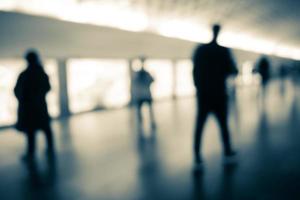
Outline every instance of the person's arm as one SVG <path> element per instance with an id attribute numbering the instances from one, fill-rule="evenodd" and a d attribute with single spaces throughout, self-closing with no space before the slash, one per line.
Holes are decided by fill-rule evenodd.
<path id="1" fill-rule="evenodd" d="M 155 80 L 153 76 L 148 72 L 147 73 L 147 77 L 149 78 L 147 78 L 150 84 L 152 84 Z"/>
<path id="2" fill-rule="evenodd" d="M 16 84 L 14 88 L 14 93 L 17 99 L 20 100 L 23 98 L 23 91 L 24 79 L 22 73 L 18 78 Z"/>
<path id="3" fill-rule="evenodd" d="M 201 51 L 201 47 L 199 44 L 194 51 L 192 56 L 193 68 L 192 74 L 193 78 L 193 82 L 196 88 L 198 88 L 199 84 L 199 80 L 200 68 L 199 68 L 201 60 L 202 60 L 201 55 L 202 55 Z"/>
<path id="4" fill-rule="evenodd" d="M 154 77 L 149 74 L 150 76 L 150 80 L 152 84 L 155 80 Z"/>

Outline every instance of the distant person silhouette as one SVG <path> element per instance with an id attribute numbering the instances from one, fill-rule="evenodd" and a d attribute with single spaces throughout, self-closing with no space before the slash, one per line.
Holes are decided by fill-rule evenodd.
<path id="1" fill-rule="evenodd" d="M 229 49 L 218 45 L 217 40 L 221 27 L 221 26 L 217 24 L 213 26 L 213 38 L 210 43 L 203 45 L 199 45 L 196 49 L 193 56 L 193 77 L 196 90 L 198 111 L 197 109 L 196 125 L 194 139 L 194 156 L 196 167 L 202 165 L 201 150 L 201 141 L 204 124 L 209 113 L 214 113 L 219 124 L 222 138 L 225 157 L 228 158 L 235 155 L 235 153 L 232 148 L 230 139 L 230 135 L 227 122 L 227 103 L 226 80 L 229 75 L 238 73 L 237 72 L 236 66 Z"/>
<path id="2" fill-rule="evenodd" d="M 33 50 L 30 50 L 26 53 L 25 58 L 28 64 L 26 69 L 19 75 L 14 91 L 16 97 L 19 103 L 18 110 L 18 118 L 16 126 L 17 129 L 25 133 L 27 137 L 27 151 L 23 158 L 26 161 L 32 160 L 34 157 L 36 144 L 35 143 L 35 135 L 38 130 L 43 130 L 45 134 L 47 142 L 47 151 L 48 155 L 53 155 L 53 140 L 52 131 L 50 125 L 50 119 L 47 108 L 46 99 L 46 94 L 51 90 L 48 77 L 46 73 L 45 73 L 37 52 Z"/>
<path id="3" fill-rule="evenodd" d="M 261 75 L 262 81 L 263 90 L 265 90 L 265 89 L 270 78 L 270 63 L 267 57 L 264 56 L 260 58 L 258 62 L 256 67 L 257 72 Z"/>
<path id="4" fill-rule="evenodd" d="M 142 107 L 144 104 L 148 104 L 151 123 L 151 128 L 154 129 L 156 128 L 154 113 L 152 105 L 152 96 L 150 87 L 154 81 L 154 79 L 150 74 L 150 73 L 145 70 L 144 66 L 145 60 L 146 58 L 143 57 L 139 60 L 141 60 L 141 69 L 137 71 L 134 75 L 132 83 L 133 85 L 132 94 L 132 98 L 137 110 L 138 126 L 140 128 L 142 127 L 143 121 L 142 111 Z"/>

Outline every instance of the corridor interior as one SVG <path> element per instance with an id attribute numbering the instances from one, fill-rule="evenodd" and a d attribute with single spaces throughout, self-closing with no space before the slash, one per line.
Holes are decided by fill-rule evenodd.
<path id="1" fill-rule="evenodd" d="M 20 161 L 20 157 L 23 153 L 25 146 L 25 137 L 12 128 L 0 130 L 0 199 L 38 199 L 73 200 L 93 199 L 110 200 L 203 199 L 300 199 L 300 173 L 300 130 L 300 85 L 294 80 L 288 78 L 284 80 L 275 79 L 269 84 L 263 97 L 258 87 L 252 86 L 245 86 L 236 89 L 236 96 L 230 95 L 230 115 L 229 122 L 234 145 L 238 153 L 237 162 L 231 165 L 223 166 L 222 153 L 218 127 L 213 116 L 209 117 L 205 127 L 203 145 L 204 170 L 197 172 L 193 172 L 192 142 L 194 126 L 195 108 L 195 102 L 193 97 L 183 98 L 155 102 L 154 108 L 157 125 L 156 131 L 151 131 L 147 123 L 147 108 L 144 109 L 146 118 L 143 132 L 138 131 L 133 108 L 129 108 L 92 112 L 75 115 L 67 119 L 53 120 L 52 126 L 55 132 L 56 159 L 49 162 L 44 154 L 44 141 L 43 134 L 39 134 L 38 138 L 39 152 L 37 162 L 31 166 L 26 165 Z"/>

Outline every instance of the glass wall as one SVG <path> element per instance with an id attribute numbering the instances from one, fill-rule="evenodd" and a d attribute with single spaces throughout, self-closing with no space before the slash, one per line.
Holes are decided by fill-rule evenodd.
<path id="1" fill-rule="evenodd" d="M 92 110 L 100 108 L 119 108 L 128 104 L 130 100 L 130 77 L 129 64 L 128 60 L 122 59 L 69 59 L 67 62 L 67 83 L 69 99 L 69 104 L 71 113 L 78 113 Z M 148 59 L 145 63 L 145 68 L 153 76 L 155 80 L 151 88 L 154 99 L 158 100 L 172 97 L 174 93 L 177 97 L 186 96 L 192 96 L 195 92 L 192 77 L 192 64 L 190 60 L 178 60 L 175 64 L 170 60 Z M 25 69 L 26 63 L 21 59 L 9 59 L 4 60 L 0 60 L 0 90 L 1 88 L 0 99 L 1 103 L 0 108 L 0 126 L 15 124 L 16 118 L 17 102 L 15 97 L 13 91 L 18 75 Z M 51 116 L 56 117 L 60 115 L 59 104 L 59 91 L 58 68 L 56 60 L 49 59 L 44 61 L 45 70 L 49 76 L 52 88 L 51 92 L 47 96 L 48 108 Z M 133 66 L 134 71 L 138 70 L 141 63 L 137 59 Z M 174 86 L 174 77 L 177 83 Z"/>
<path id="2" fill-rule="evenodd" d="M 11 125 L 15 123 L 17 115 L 17 101 L 14 95 L 13 89 L 14 89 L 17 79 L 20 73 L 25 69 L 26 63 L 21 59 L 7 59 L 3 60 L 0 60 L 0 103 L 1 101 L 0 108 L 0 126 Z M 51 116 L 55 117 L 59 115 L 58 99 L 58 81 L 57 66 L 55 60 L 47 60 L 44 62 L 45 70 L 49 76 L 52 88 L 51 92 L 47 95 L 47 99 L 49 111 Z"/>
<path id="3" fill-rule="evenodd" d="M 176 63 L 176 96 L 180 97 L 183 96 L 191 96 L 195 94 L 195 90 L 193 81 L 192 72 L 193 68 L 192 63 L 190 60 L 181 60 Z"/>
<path id="4" fill-rule="evenodd" d="M 130 98 L 130 94 L 129 90 L 130 84 L 128 61 L 126 60 L 91 59 L 70 59 L 67 63 L 68 86 L 70 111 L 73 113 L 77 113 L 92 110 L 99 108 L 112 108 L 121 107 L 129 103 Z"/>
<path id="5" fill-rule="evenodd" d="M 59 100 L 59 89 L 58 70 L 58 65 L 56 61 L 57 60 L 46 60 L 44 63 L 44 67 L 47 74 L 48 74 L 51 86 L 51 90 L 47 96 L 47 100 L 49 112 L 52 117 L 57 117 L 60 115 Z"/>
<path id="6" fill-rule="evenodd" d="M 1 60 L 0 63 L 0 103 L 1 101 L 0 108 L 0 124 L 1 126 L 14 124 L 16 120 L 17 106 L 17 101 L 14 95 L 14 94 L 13 90 L 17 79 L 19 74 L 24 68 L 24 63 L 20 60 Z"/>
<path id="7" fill-rule="evenodd" d="M 146 60 L 145 65 L 146 70 L 153 76 L 154 80 L 154 82 L 151 87 L 151 91 L 154 99 L 159 99 L 171 97 L 173 92 L 173 66 L 172 61 L 168 60 L 156 60 L 148 59 L 150 60 Z"/>

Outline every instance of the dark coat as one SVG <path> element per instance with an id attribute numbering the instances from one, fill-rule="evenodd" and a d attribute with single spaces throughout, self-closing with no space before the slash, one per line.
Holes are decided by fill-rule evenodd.
<path id="1" fill-rule="evenodd" d="M 18 110 L 18 118 L 16 128 L 20 131 L 27 132 L 34 131 L 38 129 L 43 129 L 44 127 L 49 125 L 50 118 L 48 112 L 46 101 L 46 95 L 50 89 L 49 79 L 47 75 L 41 66 L 30 66 L 20 74 L 17 81 L 14 91 L 16 97 L 19 103 Z"/>
<path id="2" fill-rule="evenodd" d="M 209 100 L 217 100 L 217 102 L 219 98 L 226 98 L 226 78 L 231 74 L 237 73 L 236 65 L 232 57 L 229 49 L 221 46 L 214 42 L 203 45 L 199 45 L 195 51 L 193 57 L 193 66 L 194 64 L 193 73 L 193 77 L 198 96 L 203 99 Z"/>

